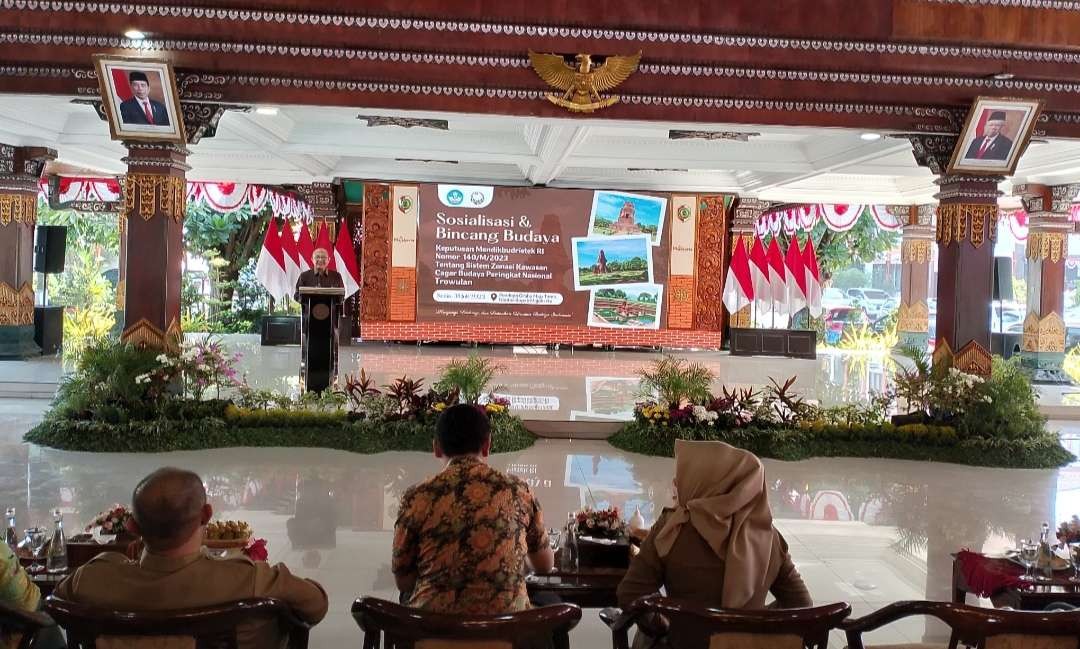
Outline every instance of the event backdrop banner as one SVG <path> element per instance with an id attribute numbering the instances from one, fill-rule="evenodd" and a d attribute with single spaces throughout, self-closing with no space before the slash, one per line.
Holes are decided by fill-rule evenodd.
<path id="1" fill-rule="evenodd" d="M 669 196 L 659 194 L 596 190 L 420 184 L 417 191 L 416 320 L 432 322 L 455 321 L 515 324 L 568 325 L 611 328 L 656 329 L 666 327 L 665 299 L 671 253 Z M 693 240 L 676 247 L 680 251 L 693 249 Z M 400 243 L 395 221 L 395 252 Z"/>

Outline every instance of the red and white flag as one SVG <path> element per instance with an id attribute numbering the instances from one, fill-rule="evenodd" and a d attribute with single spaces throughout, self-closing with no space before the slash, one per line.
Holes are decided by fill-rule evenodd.
<path id="1" fill-rule="evenodd" d="M 793 316 L 806 306 L 806 269 L 797 239 L 792 236 L 785 258 L 785 264 L 787 272 L 788 314 Z"/>
<path id="2" fill-rule="evenodd" d="M 332 270 L 337 270 L 335 262 L 333 247 L 325 221 L 319 223 L 319 229 L 314 244 L 314 249 L 324 249 L 329 256 L 328 268 Z"/>
<path id="3" fill-rule="evenodd" d="M 775 235 L 768 246 L 767 257 L 769 268 L 769 278 L 773 313 L 782 314 L 787 312 L 787 298 L 786 273 L 784 259 Z"/>
<path id="4" fill-rule="evenodd" d="M 733 252 L 724 286 L 723 301 L 730 314 L 734 314 L 740 309 L 751 303 L 754 298 L 754 290 L 750 267 L 749 257 L 743 240 L 740 236 Z"/>
<path id="5" fill-rule="evenodd" d="M 801 252 L 806 272 L 806 288 L 807 304 L 813 317 L 820 317 L 823 309 L 821 304 L 822 290 L 820 278 L 820 271 L 812 238 L 808 236 L 806 244 Z"/>
<path id="6" fill-rule="evenodd" d="M 263 244 L 258 258 L 255 273 L 258 280 L 272 297 L 277 300 L 281 300 L 284 296 L 292 293 L 292 287 L 288 285 L 288 281 L 283 250 L 281 244 L 276 217 L 269 221 Z"/>
<path id="7" fill-rule="evenodd" d="M 290 287 L 295 287 L 300 275 L 303 270 L 301 266 L 300 255 L 293 233 L 290 223 L 286 220 L 283 224 L 280 236 L 281 245 L 284 255 L 284 260 L 287 280 Z"/>
<path id="8" fill-rule="evenodd" d="M 314 243 L 310 231 L 310 227 L 301 220 L 298 224 L 300 232 L 297 244 L 299 255 L 301 270 L 304 271 L 312 269 L 313 265 L 312 255 L 314 250 Z"/>
<path id="9" fill-rule="evenodd" d="M 772 307 L 771 289 L 767 253 L 760 236 L 756 236 L 749 253 L 750 268 L 757 313 L 759 317 Z"/>
<path id="10" fill-rule="evenodd" d="M 332 257 L 332 263 L 341 275 L 344 285 L 346 299 L 355 293 L 360 289 L 360 274 L 357 263 L 355 251 L 348 230 L 347 223 L 342 222 L 339 227 Z"/>

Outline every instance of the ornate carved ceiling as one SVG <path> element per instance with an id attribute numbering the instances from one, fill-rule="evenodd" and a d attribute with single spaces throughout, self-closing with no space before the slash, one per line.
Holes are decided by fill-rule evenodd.
<path id="1" fill-rule="evenodd" d="M 842 0 L 775 3 L 750 0 L 693 3 L 635 0 L 550 3 L 517 1 L 448 3 L 441 0 L 335 2 L 312 9 L 312 3 L 276 0 L 186 3 L 0 0 L 0 85 L 5 91 L 91 96 L 98 92 L 89 57 L 101 52 L 167 57 L 175 63 L 184 99 L 247 104 L 295 104 L 560 117 L 567 114 L 541 97 L 547 88 L 528 66 L 527 51 L 608 54 L 643 52 L 640 70 L 618 89 L 625 99 L 592 119 L 637 119 L 688 122 L 841 126 L 887 131 L 955 133 L 972 98 L 981 95 L 1042 97 L 1048 105 L 1036 134 L 1054 137 L 1080 136 L 1080 52 L 1070 47 L 1080 30 L 1080 9 L 1068 0 Z M 135 27 L 149 36 L 135 42 L 121 35 Z"/>

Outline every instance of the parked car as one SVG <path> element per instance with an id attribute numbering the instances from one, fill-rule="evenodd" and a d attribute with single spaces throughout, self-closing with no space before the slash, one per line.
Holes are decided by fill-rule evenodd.
<path id="1" fill-rule="evenodd" d="M 869 288 L 853 288 L 847 290 L 847 295 L 853 305 L 864 308 L 869 316 L 873 319 L 881 317 L 888 308 L 892 302 L 892 297 L 886 292 L 882 290 Z"/>
<path id="2" fill-rule="evenodd" d="M 870 322 L 864 309 L 860 307 L 840 307 L 827 310 L 824 315 L 825 340 L 826 344 L 837 344 L 843 337 L 845 331 L 867 326 Z"/>
<path id="3" fill-rule="evenodd" d="M 840 288 L 830 287 L 823 290 L 821 300 L 821 305 L 824 312 L 834 308 L 851 307 L 851 302 Z"/>

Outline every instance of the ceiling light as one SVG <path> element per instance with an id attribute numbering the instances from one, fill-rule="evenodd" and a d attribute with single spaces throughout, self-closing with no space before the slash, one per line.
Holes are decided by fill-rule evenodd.
<path id="1" fill-rule="evenodd" d="M 124 32 L 125 37 L 131 40 L 143 40 L 146 38 L 146 34 L 140 30 L 134 29 L 129 29 Z"/>
<path id="2" fill-rule="evenodd" d="M 279 111 L 278 107 L 270 106 L 261 106 L 256 108 L 255 113 L 262 115 L 276 115 Z"/>
<path id="3" fill-rule="evenodd" d="M 875 141 L 881 139 L 882 135 L 878 133 L 870 132 L 865 132 L 860 135 L 860 138 L 865 141 Z"/>
<path id="4" fill-rule="evenodd" d="M 1011 80 L 1015 78 L 1015 74 L 1008 72 L 1004 72 L 997 73 L 992 75 L 992 78 L 996 80 Z"/>

